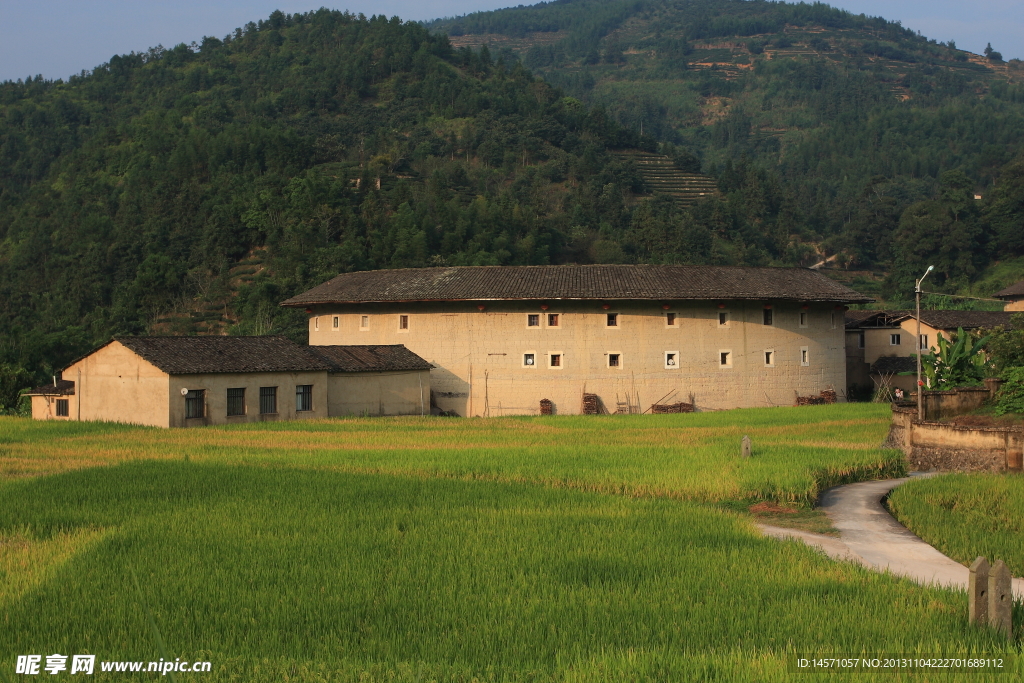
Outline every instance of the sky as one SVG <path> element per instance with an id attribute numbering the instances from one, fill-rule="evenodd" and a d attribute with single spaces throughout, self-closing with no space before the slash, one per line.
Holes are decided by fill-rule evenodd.
<path id="1" fill-rule="evenodd" d="M 184 42 L 200 41 L 205 34 L 220 37 L 249 22 L 265 18 L 276 8 L 288 13 L 309 11 L 323 5 L 356 13 L 396 15 L 408 20 L 423 20 L 519 4 L 519 0 L 435 0 L 431 2 L 400 0 L 237 0 L 0 0 L 0 81 L 41 74 L 48 79 L 64 78 L 106 62 L 115 54 L 144 51 L 159 44 L 168 47 Z M 939 41 L 955 40 L 957 47 L 981 54 L 988 42 L 1007 59 L 1024 57 L 1024 0 L 887 0 L 833 0 L 830 4 L 852 11 L 902 21 L 903 25 Z"/>

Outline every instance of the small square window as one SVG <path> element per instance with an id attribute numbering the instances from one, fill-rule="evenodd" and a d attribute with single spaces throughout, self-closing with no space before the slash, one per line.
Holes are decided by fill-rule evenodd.
<path id="1" fill-rule="evenodd" d="M 665 368 L 670 369 L 676 369 L 678 366 L 678 352 L 665 352 Z"/>
<path id="2" fill-rule="evenodd" d="M 556 313 L 552 314 L 547 314 L 547 323 L 549 327 L 557 327 L 560 325 L 559 314 Z"/>
<path id="3" fill-rule="evenodd" d="M 525 353 L 523 359 L 523 365 L 527 367 L 535 367 L 535 353 Z"/>
<path id="4" fill-rule="evenodd" d="M 562 354 L 550 354 L 550 367 L 561 367 L 562 363 Z"/>
<path id="5" fill-rule="evenodd" d="M 360 318 L 360 329 L 364 330 L 369 329 L 369 315 L 361 315 Z"/>
<path id="6" fill-rule="evenodd" d="M 901 345 L 901 334 L 890 334 L 890 345 L 896 346 Z"/>
<path id="7" fill-rule="evenodd" d="M 809 366 L 809 353 L 807 347 L 800 347 L 800 358 L 801 366 Z"/>
<path id="8" fill-rule="evenodd" d="M 312 411 L 312 385 L 296 385 L 296 412 L 308 411 Z"/>
<path id="9" fill-rule="evenodd" d="M 340 328 L 340 317 L 338 316 L 333 316 L 332 319 L 332 327 L 336 330 Z"/>
<path id="10" fill-rule="evenodd" d="M 227 416 L 240 416 L 245 415 L 245 388 L 227 388 Z"/>
<path id="11" fill-rule="evenodd" d="M 667 312 L 666 315 L 666 326 L 671 327 L 676 326 L 676 312 Z"/>
<path id="12" fill-rule="evenodd" d="M 728 325 L 729 317 L 729 313 L 721 310 L 718 314 L 718 322 L 719 326 L 723 327 Z"/>
<path id="13" fill-rule="evenodd" d="M 399 330 L 409 330 L 409 315 L 399 315 Z"/>
<path id="14" fill-rule="evenodd" d="M 621 367 L 621 358 L 620 354 L 615 353 L 613 354 L 608 354 L 608 367 Z"/>
<path id="15" fill-rule="evenodd" d="M 764 350 L 764 355 L 765 367 L 774 367 L 774 350 Z"/>
<path id="16" fill-rule="evenodd" d="M 618 313 L 608 313 L 607 316 L 606 327 L 618 327 Z"/>
<path id="17" fill-rule="evenodd" d="M 763 324 L 767 326 L 773 325 L 773 309 L 769 308 L 765 308 L 763 311 Z"/>
<path id="18" fill-rule="evenodd" d="M 732 367 L 732 355 L 730 350 L 719 351 L 719 361 L 720 367 L 725 368 Z"/>
<path id="19" fill-rule="evenodd" d="M 69 399 L 56 399 L 56 416 L 61 417 L 69 417 Z"/>
<path id="20" fill-rule="evenodd" d="M 799 312 L 799 327 L 808 327 L 808 316 L 807 312 Z"/>
<path id="21" fill-rule="evenodd" d="M 527 327 L 540 327 L 540 314 L 528 314 Z"/>

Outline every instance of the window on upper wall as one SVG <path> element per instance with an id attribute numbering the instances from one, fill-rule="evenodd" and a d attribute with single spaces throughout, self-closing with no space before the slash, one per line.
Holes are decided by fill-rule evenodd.
<path id="1" fill-rule="evenodd" d="M 808 327 L 808 313 L 803 311 L 799 312 L 799 327 Z"/>
<path id="2" fill-rule="evenodd" d="M 729 313 L 726 311 L 718 311 L 718 323 L 719 327 L 724 327 L 728 326 L 729 318 Z"/>
<path id="3" fill-rule="evenodd" d="M 227 416 L 240 416 L 245 415 L 246 411 L 245 400 L 245 388 L 227 388 Z"/>
<path id="4" fill-rule="evenodd" d="M 550 367 L 562 367 L 562 354 L 550 354 L 549 359 L 550 357 Z"/>
<path id="5" fill-rule="evenodd" d="M 676 312 L 667 312 L 666 315 L 666 327 L 676 327 Z"/>
<path id="6" fill-rule="evenodd" d="M 312 385 L 296 385 L 296 410 L 297 412 L 313 410 L 312 401 Z"/>
<path id="7" fill-rule="evenodd" d="M 890 345 L 896 346 L 901 345 L 901 334 L 890 334 Z"/>
<path id="8" fill-rule="evenodd" d="M 332 319 L 332 328 L 337 331 L 340 327 L 340 316 L 333 316 Z"/>
<path id="9" fill-rule="evenodd" d="M 399 330 L 409 330 L 409 315 L 399 315 Z"/>
<path id="10" fill-rule="evenodd" d="M 540 327 L 540 314 L 527 314 L 527 327 Z"/>
<path id="11" fill-rule="evenodd" d="M 719 350 L 719 366 L 722 368 L 732 368 L 732 354 L 731 350 Z"/>
<path id="12" fill-rule="evenodd" d="M 523 365 L 526 367 L 535 367 L 536 363 L 536 355 L 533 353 L 525 353 L 523 357 Z"/>
<path id="13" fill-rule="evenodd" d="M 674 369 L 678 368 L 679 364 L 678 355 L 679 355 L 677 351 L 673 351 L 669 352 L 665 352 L 664 363 L 666 369 Z"/>
<path id="14" fill-rule="evenodd" d="M 185 418 L 190 419 L 204 418 L 205 414 L 205 390 L 189 390 L 185 395 Z"/>
<path id="15" fill-rule="evenodd" d="M 606 327 L 618 327 L 618 313 L 608 313 L 606 319 Z"/>
<path id="16" fill-rule="evenodd" d="M 775 354 L 774 350 L 764 350 L 764 363 L 766 367 L 774 367 Z"/>
<path id="17" fill-rule="evenodd" d="M 360 329 L 365 330 L 369 329 L 369 315 L 361 315 L 360 318 Z"/>
<path id="18" fill-rule="evenodd" d="M 314 319 L 314 330 L 319 330 L 319 316 L 315 316 Z"/>
<path id="19" fill-rule="evenodd" d="M 808 347 L 800 347 L 800 358 L 801 366 L 809 366 L 809 354 Z"/>
<path id="20" fill-rule="evenodd" d="M 858 332 L 858 348 L 862 349 L 865 348 L 865 333 L 863 330 Z"/>
<path id="21" fill-rule="evenodd" d="M 277 387 L 261 387 L 259 397 L 261 414 L 277 414 Z"/>
<path id="22" fill-rule="evenodd" d="M 559 314 L 555 313 L 548 313 L 547 316 L 547 321 L 548 327 L 558 327 L 560 324 L 560 318 Z"/>
<path id="23" fill-rule="evenodd" d="M 763 324 L 767 326 L 773 325 L 773 309 L 769 308 L 765 308 L 763 311 Z"/>
<path id="24" fill-rule="evenodd" d="M 61 417 L 69 417 L 69 399 L 56 399 L 56 416 Z"/>
<path id="25" fill-rule="evenodd" d="M 613 353 L 608 355 L 608 367 L 616 368 L 621 367 L 621 354 Z"/>

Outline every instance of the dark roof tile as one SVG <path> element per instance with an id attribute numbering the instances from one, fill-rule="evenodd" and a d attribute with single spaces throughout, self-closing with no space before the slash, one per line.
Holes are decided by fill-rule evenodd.
<path id="1" fill-rule="evenodd" d="M 117 341 L 168 374 L 240 373 L 245 372 L 297 372 L 330 370 L 331 366 L 325 359 L 313 353 L 309 349 L 281 336 L 154 336 L 150 337 L 118 337 Z"/>
<path id="2" fill-rule="evenodd" d="M 1000 298 L 1012 298 L 1024 296 L 1024 279 L 996 293 L 993 297 Z"/>
<path id="3" fill-rule="evenodd" d="M 586 266 L 472 266 L 366 271 L 346 273 L 286 301 L 281 305 L 298 307 L 315 304 L 376 302 L 551 299 L 760 300 L 764 299 L 839 302 L 868 302 L 872 300 L 810 269 L 752 267 L 628 265 L 590 265 Z"/>
<path id="4" fill-rule="evenodd" d="M 325 345 L 308 347 L 315 353 L 319 355 L 333 366 L 331 372 L 411 371 L 428 370 L 433 366 L 428 362 L 402 345 Z"/>
<path id="5" fill-rule="evenodd" d="M 47 384 L 31 390 L 22 395 L 33 396 L 63 396 L 75 394 L 75 381 L 63 380 L 56 380 L 56 384 Z"/>

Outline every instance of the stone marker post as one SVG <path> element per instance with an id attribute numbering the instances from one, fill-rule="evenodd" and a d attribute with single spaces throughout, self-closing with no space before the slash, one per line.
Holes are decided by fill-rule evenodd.
<path id="1" fill-rule="evenodd" d="M 988 624 L 988 590 L 990 566 L 986 558 L 979 556 L 970 567 L 969 580 L 969 622 L 976 626 L 983 626 Z"/>
<path id="2" fill-rule="evenodd" d="M 746 434 L 741 441 L 741 455 L 743 458 L 747 458 L 751 457 L 752 444 L 751 439 Z"/>
<path id="3" fill-rule="evenodd" d="M 1008 568 L 1002 560 L 997 560 L 990 569 L 988 580 L 988 616 L 990 626 L 1008 638 L 1012 637 L 1012 609 L 1011 576 Z"/>

